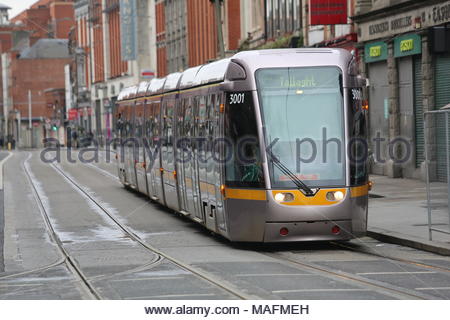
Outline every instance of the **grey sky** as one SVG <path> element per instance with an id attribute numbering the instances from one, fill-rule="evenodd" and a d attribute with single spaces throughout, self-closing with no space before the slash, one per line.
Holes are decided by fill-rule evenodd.
<path id="1" fill-rule="evenodd" d="M 0 3 L 8 6 L 12 8 L 9 12 L 10 19 L 14 17 L 25 9 L 29 8 L 32 4 L 38 1 L 39 0 L 0 0 Z"/>

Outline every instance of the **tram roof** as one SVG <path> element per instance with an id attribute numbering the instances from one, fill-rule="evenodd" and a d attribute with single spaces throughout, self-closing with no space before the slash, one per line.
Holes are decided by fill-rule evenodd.
<path id="1" fill-rule="evenodd" d="M 251 72 L 261 68 L 292 67 L 325 66 L 336 65 L 336 66 L 347 67 L 349 62 L 353 56 L 348 50 L 336 48 L 296 48 L 292 49 L 276 49 L 266 50 L 244 51 L 238 53 L 233 56 L 232 59 L 238 61 L 243 62 Z"/>
<path id="2" fill-rule="evenodd" d="M 117 100 L 120 101 L 125 100 L 131 98 L 132 95 L 136 93 L 137 87 L 138 86 L 130 86 L 132 87 L 127 87 L 125 88 L 120 92 Z"/>
<path id="3" fill-rule="evenodd" d="M 138 87 L 136 96 L 139 97 L 145 96 L 147 92 L 148 88 L 150 85 L 151 81 L 142 81 L 139 85 Z"/>
<path id="4" fill-rule="evenodd" d="M 180 79 L 182 75 L 182 73 L 178 72 L 170 74 L 166 77 L 166 80 L 164 86 L 164 92 L 167 92 L 175 90 L 178 88 L 178 84 Z"/>
<path id="5" fill-rule="evenodd" d="M 153 79 L 149 82 L 141 82 L 138 86 L 126 88 L 119 94 L 118 101 L 122 100 L 131 99 L 137 96 L 151 95 L 155 95 L 176 90 L 181 90 L 192 87 L 223 81 L 225 80 L 226 74 L 231 61 L 237 61 L 243 63 L 251 72 L 261 68 L 285 67 L 308 66 L 327 66 L 334 65 L 346 67 L 353 55 L 346 50 L 334 48 L 296 48 L 292 49 L 275 49 L 263 50 L 243 51 L 236 54 L 232 57 L 216 61 L 206 64 L 190 68 L 181 73 L 180 72 L 172 73 L 163 78 L 157 78 Z"/>
<path id="6" fill-rule="evenodd" d="M 156 79 L 152 79 L 152 80 L 149 87 L 147 91 L 147 95 L 152 95 L 159 94 L 163 92 L 164 84 L 166 80 L 166 78 L 154 78 Z"/>
<path id="7" fill-rule="evenodd" d="M 125 98 L 127 99 L 131 99 L 136 97 L 138 89 L 138 86 L 137 85 L 135 86 L 130 87 L 130 89 L 127 97 Z"/>
<path id="8" fill-rule="evenodd" d="M 179 89 L 183 89 L 188 88 L 194 86 L 194 82 L 198 72 L 203 66 L 204 65 L 200 65 L 200 66 L 193 67 L 188 69 L 183 72 L 180 81 L 179 85 Z"/>
<path id="9" fill-rule="evenodd" d="M 223 81 L 231 59 L 227 58 L 229 59 L 224 59 L 209 63 L 204 65 L 199 69 L 195 78 L 193 82 L 193 86 L 206 84 L 221 81 Z"/>

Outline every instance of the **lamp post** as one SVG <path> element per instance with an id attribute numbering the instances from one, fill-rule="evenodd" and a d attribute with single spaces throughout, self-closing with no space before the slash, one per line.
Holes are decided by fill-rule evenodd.
<path id="1" fill-rule="evenodd" d="M 225 58 L 225 52 L 224 47 L 223 34 L 221 18 L 221 0 L 213 0 L 215 5 L 215 12 L 216 20 L 217 32 L 218 40 L 219 54 L 221 59 Z"/>

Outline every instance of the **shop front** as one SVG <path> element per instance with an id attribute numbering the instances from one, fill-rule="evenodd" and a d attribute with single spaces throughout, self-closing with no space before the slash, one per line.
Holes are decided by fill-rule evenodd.
<path id="1" fill-rule="evenodd" d="M 367 12 L 352 18 L 358 25 L 359 46 L 363 52 L 364 60 L 361 64 L 361 69 L 370 80 L 371 86 L 369 90 L 370 144 L 372 155 L 371 173 L 399 177 L 425 179 L 425 147 L 435 162 L 437 176 L 440 180 L 446 173 L 443 150 L 436 147 L 439 143 L 439 139 L 445 139 L 445 132 L 439 128 L 443 125 L 437 124 L 435 128 L 424 128 L 423 112 L 438 109 L 450 103 L 450 28 L 445 27 L 450 21 L 450 1 L 409 1 Z M 425 146 L 424 139 L 425 133 L 435 138 L 431 144 Z"/>

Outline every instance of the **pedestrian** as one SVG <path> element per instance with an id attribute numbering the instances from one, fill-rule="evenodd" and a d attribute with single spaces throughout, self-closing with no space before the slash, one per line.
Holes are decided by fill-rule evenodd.
<path id="1" fill-rule="evenodd" d="M 72 133 L 72 144 L 74 148 L 78 148 L 78 135 L 76 131 L 77 130 L 73 130 Z"/>

